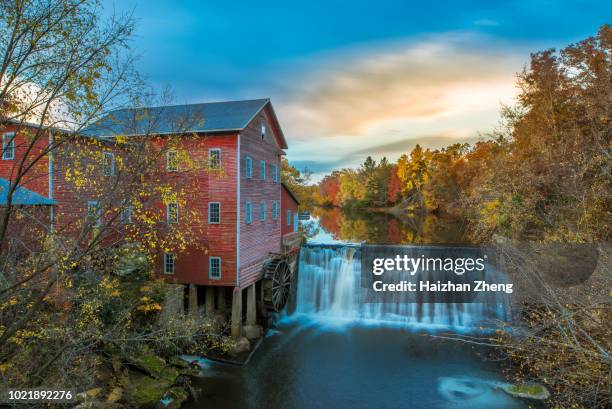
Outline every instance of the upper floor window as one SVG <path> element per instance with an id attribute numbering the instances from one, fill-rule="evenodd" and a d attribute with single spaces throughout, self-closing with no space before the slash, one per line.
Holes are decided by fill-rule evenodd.
<path id="1" fill-rule="evenodd" d="M 252 159 L 250 156 L 246 156 L 245 161 L 245 174 L 246 178 L 252 178 L 253 168 L 252 163 Z"/>
<path id="2" fill-rule="evenodd" d="M 93 201 L 93 200 L 87 202 L 87 214 L 88 222 L 89 222 L 97 226 L 101 224 L 101 216 L 100 207 L 98 201 Z"/>
<path id="3" fill-rule="evenodd" d="M 114 176 L 115 159 L 114 154 L 115 153 L 109 152 L 105 152 L 104 151 L 102 160 L 103 160 L 102 166 L 103 168 L 103 175 L 106 176 Z"/>
<path id="4" fill-rule="evenodd" d="M 286 219 L 287 217 L 286 223 L 287 221 L 287 226 L 291 226 L 291 220 L 292 222 L 291 214 L 291 210 L 289 209 L 287 210 Z"/>
<path id="5" fill-rule="evenodd" d="M 273 220 L 277 220 L 278 216 L 278 203 L 277 201 L 273 201 L 272 206 L 272 214 Z"/>
<path id="6" fill-rule="evenodd" d="M 208 220 L 209 224 L 219 224 L 220 222 L 220 203 L 218 202 L 212 202 L 208 204 Z"/>
<path id="7" fill-rule="evenodd" d="M 212 169 L 220 169 L 221 167 L 221 149 L 217 148 L 212 148 L 214 149 L 209 149 L 209 167 Z"/>
<path id="8" fill-rule="evenodd" d="M 266 135 L 267 129 L 265 123 L 261 125 L 261 138 L 264 139 Z"/>
<path id="9" fill-rule="evenodd" d="M 174 172 L 178 171 L 179 164 L 178 157 L 178 152 L 175 150 L 169 150 L 166 154 L 166 170 L 169 171 Z"/>
<path id="10" fill-rule="evenodd" d="M 173 224 L 178 223 L 179 219 L 179 207 L 177 203 L 168 203 L 166 206 L 166 211 L 167 223 L 169 224 Z"/>
<path id="11" fill-rule="evenodd" d="M 265 161 L 261 160 L 260 163 L 260 178 L 261 180 L 265 180 L 266 178 L 266 165 Z"/>
<path id="12" fill-rule="evenodd" d="M 260 202 L 260 219 L 261 221 L 265 221 L 266 219 L 266 205 L 264 201 Z"/>
<path id="13" fill-rule="evenodd" d="M 2 139 L 2 160 L 13 160 L 15 155 L 15 132 L 5 133 Z"/>
<path id="14" fill-rule="evenodd" d="M 274 183 L 277 183 L 278 181 L 278 166 L 277 164 L 273 164 L 272 167 L 272 179 Z"/>
<path id="15" fill-rule="evenodd" d="M 124 205 L 123 205 L 120 211 L 120 219 L 121 223 L 127 224 L 132 223 L 132 205 L 128 203 Z"/>
<path id="16" fill-rule="evenodd" d="M 251 202 L 246 202 L 245 207 L 245 223 L 247 224 L 251 224 L 252 222 L 252 207 Z"/>
<path id="17" fill-rule="evenodd" d="M 209 257 L 209 279 L 212 279 L 217 280 L 221 278 L 221 258 L 219 257 Z"/>
<path id="18" fill-rule="evenodd" d="M 173 253 L 164 253 L 164 273 L 167 274 L 174 274 L 175 270 L 175 254 Z"/>

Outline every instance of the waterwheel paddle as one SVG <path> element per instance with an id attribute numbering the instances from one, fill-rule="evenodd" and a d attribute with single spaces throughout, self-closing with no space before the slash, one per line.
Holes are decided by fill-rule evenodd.
<path id="1" fill-rule="evenodd" d="M 292 281 L 292 273 L 287 261 L 282 258 L 275 258 L 266 263 L 264 268 L 263 287 L 263 298 L 264 304 L 269 311 L 280 312 L 285 306 L 290 296 Z"/>

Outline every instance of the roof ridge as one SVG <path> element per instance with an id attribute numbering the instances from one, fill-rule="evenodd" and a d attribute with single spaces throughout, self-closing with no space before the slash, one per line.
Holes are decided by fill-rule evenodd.
<path id="1" fill-rule="evenodd" d="M 142 106 L 130 108 L 119 108 L 111 111 L 106 115 L 110 115 L 114 112 L 135 110 L 142 109 L 152 109 L 167 108 L 184 107 L 202 105 L 225 104 L 229 103 L 252 102 L 259 101 L 268 103 L 272 100 L 268 97 L 264 98 L 245 99 L 237 100 L 233 100 L 215 101 L 194 103 L 180 104 L 176 104 L 153 106 Z"/>

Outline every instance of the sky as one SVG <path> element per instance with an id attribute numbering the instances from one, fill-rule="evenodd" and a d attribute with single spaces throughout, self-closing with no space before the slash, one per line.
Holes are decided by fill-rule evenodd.
<path id="1" fill-rule="evenodd" d="M 377 160 L 384 156 L 392 160 L 409 151 L 418 143 L 425 147 L 440 148 L 456 142 L 472 142 L 484 138 L 499 125 L 501 104 L 512 104 L 517 93 L 516 76 L 528 63 L 530 53 L 549 48 L 559 48 L 595 34 L 600 25 L 612 22 L 612 7 L 605 1 L 411 1 L 369 0 L 335 1 L 331 0 L 281 1 L 103 0 L 104 13 L 132 13 L 137 22 L 132 47 L 138 58 L 137 68 L 155 89 L 170 87 L 174 104 L 270 97 L 289 144 L 286 157 L 300 170 L 307 168 L 313 172 L 315 180 L 334 169 L 357 166 L 369 154 Z"/>

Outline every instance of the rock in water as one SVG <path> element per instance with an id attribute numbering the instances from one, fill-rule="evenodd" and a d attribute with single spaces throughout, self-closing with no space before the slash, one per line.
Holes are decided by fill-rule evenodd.
<path id="1" fill-rule="evenodd" d="M 525 383 L 519 386 L 510 384 L 504 384 L 500 386 L 504 391 L 512 396 L 523 398 L 542 400 L 548 399 L 551 395 L 545 386 L 535 383 Z"/>

